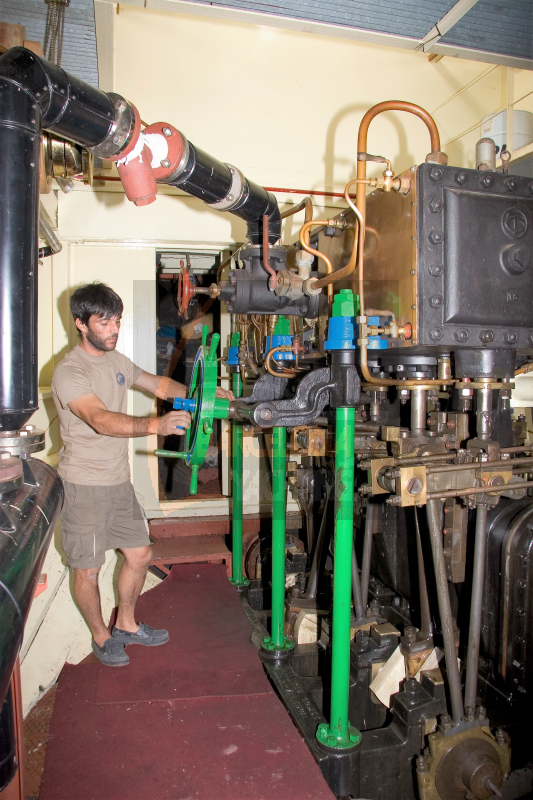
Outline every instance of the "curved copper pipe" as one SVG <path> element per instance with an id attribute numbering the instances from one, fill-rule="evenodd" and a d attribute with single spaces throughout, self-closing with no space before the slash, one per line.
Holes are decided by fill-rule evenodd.
<path id="1" fill-rule="evenodd" d="M 300 242 L 306 251 L 318 256 L 324 260 L 326 264 L 328 274 L 324 277 L 317 280 L 313 281 L 313 288 L 319 289 L 337 282 L 348 276 L 354 272 L 358 256 L 362 248 L 363 242 L 363 238 L 360 234 L 363 229 L 362 224 L 362 217 L 358 210 L 351 201 L 349 195 L 349 190 L 354 183 L 358 183 L 360 179 L 356 178 L 348 183 L 345 188 L 344 196 L 355 214 L 359 224 L 359 230 L 354 239 L 354 243 L 349 261 L 343 268 L 333 271 L 330 260 L 323 254 L 318 251 L 313 250 L 305 241 L 305 234 L 311 224 L 320 224 L 327 225 L 329 221 L 314 221 L 313 223 L 302 226 L 300 234 Z"/>
<path id="2" fill-rule="evenodd" d="M 274 290 L 277 285 L 277 275 L 275 271 L 271 266 L 269 262 L 269 219 L 268 215 L 263 215 L 263 264 L 266 270 L 270 274 L 271 278 L 269 285 L 269 289 Z"/>
<path id="3" fill-rule="evenodd" d="M 392 110 L 404 111 L 414 114 L 423 120 L 428 128 L 430 134 L 432 151 L 440 151 L 440 138 L 436 124 L 430 114 L 419 106 L 403 101 L 387 101 L 378 104 L 368 111 L 361 122 L 358 137 L 358 152 L 366 152 L 369 124 L 377 115 L 385 111 Z M 371 376 L 368 366 L 367 345 L 361 345 L 361 370 L 364 378 L 369 384 L 409 388 L 424 385 L 437 386 L 456 381 L 441 381 L 437 379 L 403 381 L 392 379 L 375 378 Z M 366 195 L 364 183 L 366 176 L 366 161 L 357 161 L 357 175 L 358 183 L 356 193 L 356 205 L 362 217 L 361 228 L 363 234 L 360 238 L 364 241 L 364 234 L 366 218 Z M 359 252 L 358 280 L 353 282 L 354 293 L 358 287 L 361 317 L 365 315 L 364 290 L 364 248 L 362 245 Z M 352 209 L 356 210 L 349 196 L 348 190 L 351 184 L 347 184 L 345 198 Z"/>
<path id="4" fill-rule="evenodd" d="M 328 226 L 328 220 L 310 220 L 312 221 L 305 222 L 300 230 L 299 239 L 301 245 L 304 250 L 324 261 L 326 267 L 327 277 L 333 273 L 333 267 L 329 258 L 323 253 L 312 248 L 309 243 L 309 231 L 312 226 Z M 319 281 L 314 285 L 318 288 L 322 288 L 322 286 L 318 286 Z M 332 282 L 330 279 L 324 286 Z"/>
<path id="5" fill-rule="evenodd" d="M 282 364 L 277 363 L 282 368 L 283 372 L 275 371 L 271 366 L 271 359 L 274 354 L 278 352 L 292 352 L 292 346 L 288 345 L 282 345 L 269 350 L 265 357 L 264 365 L 267 371 L 272 375 L 276 377 L 294 377 L 300 370 L 292 370 L 284 368 Z"/>
<path id="6" fill-rule="evenodd" d="M 313 214 L 313 207 L 312 202 L 310 197 L 305 197 L 300 203 L 285 211 L 281 215 L 281 219 L 287 218 L 297 213 L 305 208 L 305 216 L 304 221 L 305 223 L 309 222 L 312 218 Z"/>
<path id="7" fill-rule="evenodd" d="M 360 124 L 358 135 L 357 150 L 359 154 L 367 151 L 368 131 L 370 122 L 382 112 L 393 110 L 404 111 L 418 116 L 426 125 L 430 134 L 431 146 L 431 151 L 440 151 L 440 136 L 435 122 L 428 112 L 415 104 L 403 101 L 384 101 L 374 106 L 366 112 Z M 362 182 L 357 185 L 356 196 L 356 204 L 366 223 L 366 195 L 364 183 L 367 173 L 367 162 L 357 160 L 357 178 Z M 354 278 L 353 285 L 354 293 L 356 288 Z M 362 227 L 364 232 L 364 222 Z"/>

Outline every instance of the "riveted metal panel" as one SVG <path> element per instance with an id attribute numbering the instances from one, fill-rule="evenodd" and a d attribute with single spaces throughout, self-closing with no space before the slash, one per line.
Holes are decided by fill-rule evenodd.
<path id="1" fill-rule="evenodd" d="M 533 183 L 529 178 L 426 164 L 418 169 L 417 234 L 417 264 L 419 320 L 419 344 L 479 347 L 508 347 L 516 349 L 531 347 L 533 339 Z"/>

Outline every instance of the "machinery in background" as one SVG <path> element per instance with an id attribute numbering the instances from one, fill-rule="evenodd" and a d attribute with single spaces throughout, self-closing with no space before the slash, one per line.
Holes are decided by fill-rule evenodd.
<path id="1" fill-rule="evenodd" d="M 448 166 L 434 121 L 422 108 L 399 101 L 378 104 L 364 116 L 358 136 L 357 177 L 344 189 L 348 210 L 329 220 L 312 220 L 309 201 L 297 248 L 280 245 L 281 217 L 275 198 L 234 168 L 207 155 L 165 121 L 142 128 L 137 108 L 117 94 L 100 92 L 22 48 L 13 48 L 0 59 L 0 86 L 4 99 L 0 121 L 0 226 L 4 234 L 0 254 L 3 329 L 1 422 L 6 453 L 1 504 L 17 547 L 40 541 L 36 517 L 27 536 L 24 522 L 9 511 L 14 490 L 21 492 L 19 508 L 39 490 L 52 507 L 41 514 L 53 525 L 61 491 L 18 455 L 22 440 L 38 443 L 39 435 L 24 427 L 36 406 L 35 317 L 39 161 L 42 129 L 79 144 L 98 157 L 116 161 L 127 196 L 140 207 L 155 200 L 158 181 L 179 187 L 219 210 L 236 214 L 248 222 L 248 240 L 226 277 L 202 288 L 187 269 L 181 273 L 177 302 L 183 314 L 193 297 L 221 298 L 233 316 L 226 361 L 233 375 L 234 402 L 216 399 L 218 335 L 199 349 L 188 399 L 178 402 L 194 416 L 185 452 L 164 452 L 192 466 L 192 492 L 216 419 L 233 419 L 233 583 L 256 609 L 255 632 L 263 631 L 260 652 L 268 674 L 337 797 L 388 799 L 488 800 L 492 795 L 516 798 L 527 793 L 519 779 L 531 764 L 527 733 L 531 711 L 532 518 L 533 456 L 522 420 L 513 420 L 509 401 L 516 367 L 529 360 L 533 344 L 531 256 L 533 245 L 533 182 L 495 170 L 494 150 L 483 139 L 475 171 Z M 273 501 L 271 542 L 242 553 L 242 426 L 260 431 L 269 442 Z M 377 113 L 404 110 L 424 120 L 432 140 L 427 162 L 396 177 L 389 160 L 367 153 L 368 126 Z M 287 478 L 306 516 L 306 542 L 286 541 Z M 1 688 L 7 688 L 18 646 L 16 637 L 0 642 Z M 366 162 L 384 163 L 383 177 L 367 179 Z M 21 589 L 27 608 L 31 579 Z M 10 310 L 16 302 L 23 311 L 15 321 Z M 9 611 L 9 600 L 2 598 L 0 617 Z M 1 580 L 8 562 L 0 552 Z M 287 464 L 287 452 L 300 458 Z"/>

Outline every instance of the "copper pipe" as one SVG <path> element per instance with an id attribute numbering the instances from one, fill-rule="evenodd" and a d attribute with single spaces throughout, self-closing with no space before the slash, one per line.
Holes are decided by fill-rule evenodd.
<path id="1" fill-rule="evenodd" d="M 359 126 L 357 149 L 358 153 L 367 153 L 368 130 L 370 123 L 376 116 L 385 111 L 397 110 L 411 113 L 421 118 L 428 128 L 430 135 L 432 151 L 440 151 L 440 136 L 435 122 L 429 113 L 417 105 L 403 101 L 385 101 L 374 106 L 366 112 Z M 366 222 L 366 194 L 364 184 L 358 183 L 356 193 L 356 204 Z M 357 160 L 357 178 L 362 181 L 366 179 L 367 173 L 366 161 Z M 355 280 L 353 289 L 355 293 Z"/>
<path id="2" fill-rule="evenodd" d="M 281 219 L 287 218 L 297 213 L 305 208 L 305 216 L 304 220 L 307 224 L 312 218 L 313 214 L 313 207 L 312 202 L 310 197 L 305 197 L 300 203 L 285 211 L 281 215 Z"/>
<path id="3" fill-rule="evenodd" d="M 264 267 L 271 277 L 269 284 L 269 289 L 274 290 L 277 285 L 277 275 L 275 271 L 271 266 L 269 262 L 269 219 L 268 215 L 263 215 L 263 263 Z"/>
<path id="4" fill-rule="evenodd" d="M 368 127 L 371 121 L 377 114 L 387 110 L 401 110 L 408 111 L 422 118 L 430 130 L 432 150 L 440 150 L 440 139 L 434 120 L 425 110 L 415 105 L 401 101 L 388 101 L 377 105 L 366 113 L 360 125 L 358 139 L 358 152 L 366 152 Z M 361 230 L 358 266 L 358 281 L 353 280 L 353 287 L 354 293 L 358 289 L 361 317 L 365 316 L 364 287 L 364 240 L 366 204 L 366 195 L 361 181 L 366 178 L 366 161 L 357 161 L 357 174 L 359 181 L 356 196 L 356 208 L 349 195 L 348 190 L 353 182 L 348 183 L 345 189 L 345 198 L 350 207 L 361 216 L 360 225 Z M 434 379 L 412 381 L 378 378 L 372 377 L 369 370 L 367 348 L 366 344 L 361 344 L 361 369 L 365 381 L 374 385 L 395 386 L 410 388 L 423 385 L 438 386 L 456 382 L 451 380 L 445 381 Z"/>
<path id="5" fill-rule="evenodd" d="M 282 368 L 283 372 L 275 371 L 271 365 L 271 359 L 274 354 L 278 352 L 292 352 L 292 346 L 288 345 L 282 345 L 272 349 L 266 354 L 264 364 L 266 370 L 275 377 L 294 377 L 301 370 L 291 370 L 285 369 L 279 362 L 275 362 Z"/>
<path id="6" fill-rule="evenodd" d="M 275 187 L 264 187 L 266 191 L 291 194 L 303 194 L 313 196 L 331 197 L 340 198 L 345 197 L 343 192 L 324 191 L 304 189 L 299 189 Z M 93 180 L 99 180 L 103 182 L 121 182 L 121 178 L 114 176 L 99 175 L 93 175 Z"/>
<path id="7" fill-rule="evenodd" d="M 315 221 L 304 222 L 304 224 L 300 230 L 299 238 L 302 248 L 311 254 L 323 260 L 326 266 L 326 271 L 328 276 L 333 273 L 333 267 L 329 258 L 324 254 L 319 251 L 312 248 L 309 243 L 310 236 L 309 231 L 311 227 L 320 225 L 327 226 L 329 221 L 325 220 L 313 220 Z"/>

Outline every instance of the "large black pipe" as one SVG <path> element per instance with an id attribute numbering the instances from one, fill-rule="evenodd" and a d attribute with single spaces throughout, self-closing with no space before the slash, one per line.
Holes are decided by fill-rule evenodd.
<path id="1" fill-rule="evenodd" d="M 2 335 L 0 354 L 0 431 L 19 431 L 38 407 L 37 349 L 36 345 L 39 200 L 40 141 L 42 128 L 48 128 L 58 134 L 87 146 L 95 145 L 107 137 L 113 124 L 115 113 L 113 104 L 108 96 L 23 48 L 16 47 L 9 50 L 0 59 L 0 327 Z"/>
<path id="2" fill-rule="evenodd" d="M 2 334 L 0 357 L 0 430 L 20 430 L 37 408 L 37 374 L 36 329 L 37 322 L 36 277 L 38 250 L 38 185 L 41 129 L 46 129 L 89 148 L 104 144 L 107 157 L 117 156 L 129 144 L 130 126 L 124 127 L 124 108 L 133 121 L 133 113 L 130 105 L 117 96 L 110 96 L 24 48 L 16 47 L 7 51 L 0 59 L 0 323 Z M 263 214 L 269 216 L 270 241 L 274 243 L 281 234 L 281 219 L 275 196 L 243 177 L 239 193 L 232 203 L 226 200 L 236 171 L 187 142 L 188 152 L 187 161 L 168 182 L 211 204 L 224 203 L 218 210 L 227 210 L 247 221 L 250 241 L 256 245 L 261 243 Z"/>
<path id="3" fill-rule="evenodd" d="M 2 335 L 2 344 L 0 352 L 0 431 L 19 431 L 37 408 L 36 299 L 36 276 L 38 253 L 38 217 L 39 213 L 38 170 L 40 151 L 40 110 L 31 93 L 0 75 L 0 327 Z"/>
<path id="4" fill-rule="evenodd" d="M 22 643 L 24 628 L 34 594 L 36 585 L 62 503 L 63 489 L 60 478 L 52 467 L 36 459 L 29 459 L 24 466 L 25 483 L 18 489 L 0 497 L 0 704 L 4 700 L 18 652 Z"/>
<path id="5" fill-rule="evenodd" d="M 209 204 L 215 204 L 226 200 L 230 195 L 232 184 L 232 173 L 228 165 L 214 158 L 187 141 L 188 155 L 186 163 L 179 172 L 162 182 L 179 188 Z M 254 245 L 262 244 L 262 223 L 264 214 L 269 217 L 269 240 L 272 245 L 281 237 L 281 217 L 276 198 L 262 187 L 243 177 L 239 195 L 228 201 L 227 211 L 243 219 L 248 223 L 247 230 L 248 240 Z"/>
<path id="6" fill-rule="evenodd" d="M 88 147 L 96 146 L 106 139 L 115 121 L 115 109 L 112 99 L 104 92 L 66 72 L 61 68 L 39 57 L 31 51 L 21 47 L 13 47 L 0 58 L 0 76 L 10 80 L 18 89 L 29 93 L 40 110 L 42 117 L 42 128 L 52 131 L 58 135 Z"/>

